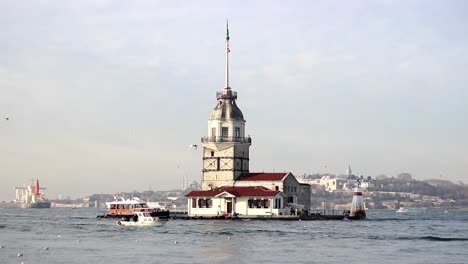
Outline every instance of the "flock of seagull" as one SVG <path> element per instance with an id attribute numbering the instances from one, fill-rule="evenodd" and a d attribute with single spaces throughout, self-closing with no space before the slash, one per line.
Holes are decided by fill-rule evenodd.
<path id="1" fill-rule="evenodd" d="M 23 257 L 23 253 L 19 253 L 18 252 L 17 257 Z M 48 251 L 49 249 L 48 247 L 44 247 L 43 249 L 44 251 Z M 0 249 L 2 249 L 6 247 L 5 245 L 0 245 Z M 178 241 L 174 241 L 174 244 L 178 244 L 179 243 Z M 62 235 L 57 235 L 57 238 L 60 238 L 61 236 Z M 79 243 L 82 241 L 80 240 L 75 241 L 78 243 Z M 227 238 L 229 240 L 231 239 L 229 235 Z M 138 242 L 138 240 L 136 240 L 134 241 Z M 24 264 L 24 262 L 21 263 Z"/>
<path id="2" fill-rule="evenodd" d="M 192 149 L 192 148 L 196 150 L 198 150 L 198 145 L 194 144 L 190 144 L 192 145 L 189 145 L 188 149 Z M 5 117 L 5 120 L 8 121 L 11 119 L 9 117 Z"/>
<path id="3" fill-rule="evenodd" d="M 198 145 L 194 144 L 190 144 L 192 145 L 189 145 L 188 149 L 193 149 L 198 150 Z M 17 256 L 19 257 L 23 257 L 23 254 L 22 253 L 18 253 Z M 2 249 L 6 247 L 7 246 L 1 245 L 0 244 L 0 249 Z M 10 119 L 9 117 L 5 117 L 5 121 L 9 121 Z M 45 252 L 46 251 L 50 249 L 48 247 L 44 247 Z M 176 244 L 179 242 L 175 241 L 174 240 L 174 244 Z M 79 240 L 75 241 L 78 243 L 81 241 Z M 61 236 L 59 235 L 56 237 L 60 238 Z M 228 239 L 230 239 L 229 237 Z"/>
<path id="4" fill-rule="evenodd" d="M 19 257 L 23 257 L 23 253 L 19 253 L 18 252 L 17 257 L 21 258 Z M 49 249 L 49 247 L 44 247 L 43 249 L 44 251 L 48 251 Z M 0 245 L 0 249 L 6 248 L 6 246 L 4 245 Z M 61 236 L 62 235 L 57 235 L 57 238 L 60 238 Z M 75 242 L 79 243 L 82 241 L 78 240 Z M 22 264 L 24 263 L 23 261 Z"/>

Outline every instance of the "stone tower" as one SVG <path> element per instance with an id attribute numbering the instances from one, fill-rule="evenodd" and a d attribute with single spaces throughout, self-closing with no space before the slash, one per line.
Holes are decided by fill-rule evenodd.
<path id="1" fill-rule="evenodd" d="M 221 91 L 217 92 L 217 103 L 210 116 L 208 123 L 208 136 L 201 139 L 203 147 L 203 175 L 202 190 L 207 190 L 218 187 L 227 186 L 232 186 L 237 178 L 243 174 L 249 172 L 249 148 L 251 144 L 251 138 L 245 135 L 245 121 L 242 113 L 236 103 L 237 97 L 237 93 L 230 88 L 229 83 L 229 55 L 230 51 L 229 44 L 229 31 L 227 26 L 226 34 L 225 88 Z"/>

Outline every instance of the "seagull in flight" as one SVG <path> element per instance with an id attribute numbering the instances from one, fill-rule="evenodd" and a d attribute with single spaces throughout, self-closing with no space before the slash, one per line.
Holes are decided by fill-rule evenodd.
<path id="1" fill-rule="evenodd" d="M 195 144 L 191 144 L 193 145 L 189 145 L 189 150 L 191 148 L 195 148 L 196 151 L 198 148 L 199 147 Z"/>

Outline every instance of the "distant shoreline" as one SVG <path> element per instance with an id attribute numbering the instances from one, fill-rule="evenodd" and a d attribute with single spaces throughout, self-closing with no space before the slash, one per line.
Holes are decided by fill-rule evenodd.
<path id="1" fill-rule="evenodd" d="M 431 211 L 468 211 L 468 207 L 408 207 L 406 208 L 419 209 L 423 209 Z M 379 211 L 386 212 L 384 211 L 392 212 L 390 211 L 395 211 L 398 209 L 368 209 L 365 211 Z"/>
<path id="2" fill-rule="evenodd" d="M 468 207 L 406 207 L 409 208 L 422 210 L 437 211 L 464 211 L 462 212 L 468 211 Z M 21 208 L 21 204 L 10 201 L 1 201 L 0 204 L 0 208 Z M 79 206 L 82 204 L 68 204 L 66 205 L 60 204 L 57 206 L 53 206 L 50 208 L 71 208 L 75 209 L 82 208 L 92 208 L 97 209 L 94 207 L 89 207 Z M 368 209 L 365 211 L 390 212 L 395 211 L 398 209 Z M 320 212 L 321 210 L 316 209 Z M 316 210 L 310 210 L 312 211 L 310 212 L 314 211 Z M 337 211 L 341 211 L 339 210 L 334 210 Z"/>

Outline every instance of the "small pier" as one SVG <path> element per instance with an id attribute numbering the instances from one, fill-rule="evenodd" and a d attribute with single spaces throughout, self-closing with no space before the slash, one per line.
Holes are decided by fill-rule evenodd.
<path id="1" fill-rule="evenodd" d="M 192 220 L 245 220 L 243 221 L 252 220 L 271 220 L 292 221 L 296 221 L 329 220 L 342 220 L 346 217 L 341 210 L 317 210 L 305 215 L 288 215 L 254 216 L 247 216 L 243 215 L 229 216 L 190 216 L 185 212 L 170 212 L 169 219 Z"/>

